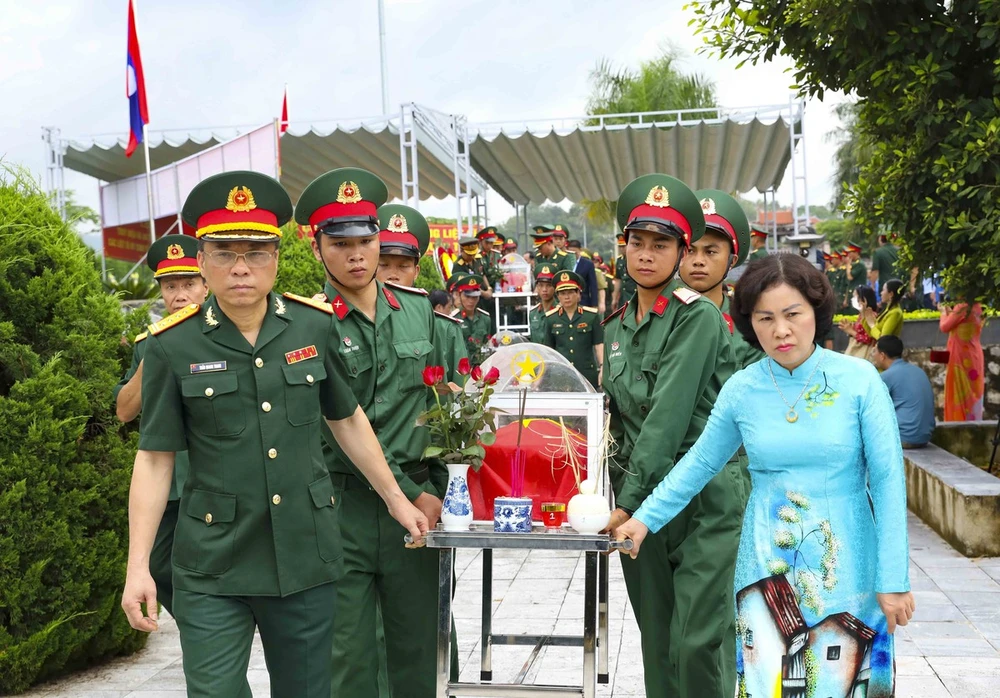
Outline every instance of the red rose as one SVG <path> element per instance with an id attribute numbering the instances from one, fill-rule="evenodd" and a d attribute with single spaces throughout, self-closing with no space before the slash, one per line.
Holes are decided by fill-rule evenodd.
<path id="1" fill-rule="evenodd" d="M 457 370 L 460 375 L 464 376 L 469 375 L 472 369 L 469 359 L 463 357 L 459 362 Z"/>
<path id="2" fill-rule="evenodd" d="M 481 367 L 477 365 L 471 369 L 471 377 L 473 381 L 477 382 L 481 380 L 483 374 L 482 373 Z"/>
<path id="3" fill-rule="evenodd" d="M 492 367 L 486 374 L 484 378 L 484 383 L 487 385 L 492 385 L 496 384 L 500 376 L 500 373 L 497 367 Z"/>
<path id="4" fill-rule="evenodd" d="M 443 366 L 426 366 L 422 373 L 422 380 L 426 386 L 431 387 L 440 383 L 443 381 L 445 372 Z"/>

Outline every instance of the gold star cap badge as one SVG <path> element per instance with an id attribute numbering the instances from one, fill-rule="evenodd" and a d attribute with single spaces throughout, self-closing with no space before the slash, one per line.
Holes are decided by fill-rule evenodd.
<path id="1" fill-rule="evenodd" d="M 226 209 L 235 212 L 247 212 L 257 208 L 252 192 L 248 187 L 242 186 L 236 186 L 230 191 L 227 200 Z"/>
<path id="2" fill-rule="evenodd" d="M 336 203 L 347 204 L 359 203 L 362 199 L 358 185 L 352 181 L 347 181 L 341 183 L 338 189 L 338 194 L 336 199 Z"/>
<path id="3" fill-rule="evenodd" d="M 179 244 L 172 244 L 168 246 L 166 253 L 167 259 L 172 260 L 180 259 L 184 257 L 184 252 Z"/>
<path id="4" fill-rule="evenodd" d="M 395 214 L 390 218 L 388 229 L 394 232 L 409 232 L 408 224 L 405 217 L 400 214 Z"/>
<path id="5" fill-rule="evenodd" d="M 715 201 L 711 198 L 705 198 L 701 200 L 701 207 L 704 215 L 716 215 L 716 208 Z"/>
<path id="6" fill-rule="evenodd" d="M 560 280 L 564 282 L 569 281 L 569 278 L 568 273 L 564 273 L 561 275 Z"/>
<path id="7" fill-rule="evenodd" d="M 651 189 L 645 201 L 646 204 L 657 207 L 669 207 L 669 193 L 667 189 L 662 186 L 658 185 Z"/>

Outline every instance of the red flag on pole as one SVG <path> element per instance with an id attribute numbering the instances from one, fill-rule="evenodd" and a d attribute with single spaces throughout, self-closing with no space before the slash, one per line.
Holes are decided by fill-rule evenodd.
<path id="1" fill-rule="evenodd" d="M 281 114 L 280 131 L 280 135 L 286 132 L 288 128 L 288 115 L 287 92 L 287 86 L 286 84 Z"/>
<path id="2" fill-rule="evenodd" d="M 133 3 L 129 0 L 128 13 L 128 30 L 127 51 L 126 92 L 129 99 L 130 123 L 129 140 L 125 155 L 129 158 L 139 143 L 143 142 L 143 126 L 149 122 L 144 84 L 144 80 L 138 40 L 135 25 Z"/>

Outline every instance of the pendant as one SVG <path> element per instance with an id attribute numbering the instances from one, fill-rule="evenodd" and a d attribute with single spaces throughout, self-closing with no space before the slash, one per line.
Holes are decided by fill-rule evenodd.
<path id="1" fill-rule="evenodd" d="M 791 423 L 795 423 L 798 419 L 798 415 L 794 409 L 790 409 L 786 414 L 786 418 L 787 422 Z"/>

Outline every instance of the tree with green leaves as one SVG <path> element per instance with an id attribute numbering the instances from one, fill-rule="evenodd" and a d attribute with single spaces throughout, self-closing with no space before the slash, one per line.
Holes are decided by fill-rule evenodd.
<path id="1" fill-rule="evenodd" d="M 848 191 L 844 209 L 869 236 L 881 232 L 898 233 L 902 264 L 940 272 L 953 298 L 1000 303 L 1000 42 L 1000 4 L 992 0 L 695 0 L 688 5 L 710 51 L 756 64 L 783 55 L 793 60 L 795 79 L 803 94 L 821 97 L 826 91 L 839 90 L 857 97 L 857 131 L 872 150 L 870 159 L 859 166 L 857 181 Z"/>

